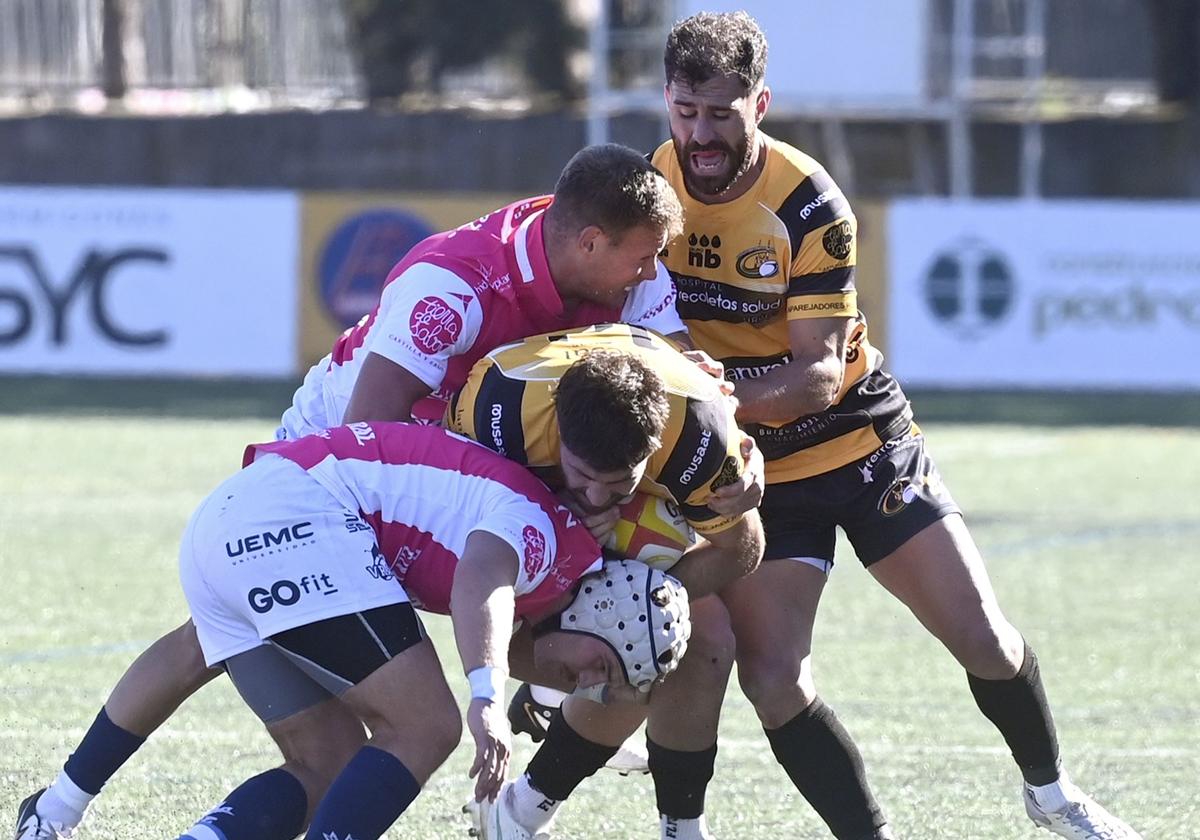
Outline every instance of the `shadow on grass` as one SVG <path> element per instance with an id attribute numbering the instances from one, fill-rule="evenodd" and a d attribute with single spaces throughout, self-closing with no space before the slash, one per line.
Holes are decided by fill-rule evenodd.
<path id="1" fill-rule="evenodd" d="M 278 418 L 290 404 L 299 380 L 177 379 L 151 379 L 0 376 L 0 415 L 37 414 L 135 416 L 171 416 L 205 418 Z M 909 393 L 919 422 L 1003 423 L 1056 426 L 1095 425 L 1200 426 L 1200 393 L 1146 393 L 946 391 L 915 391 Z"/>

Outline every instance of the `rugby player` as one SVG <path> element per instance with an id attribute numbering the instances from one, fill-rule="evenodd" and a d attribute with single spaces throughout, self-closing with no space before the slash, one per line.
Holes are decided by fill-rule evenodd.
<path id="1" fill-rule="evenodd" d="M 282 420 L 279 438 L 293 438 L 340 423 L 361 420 L 434 419 L 442 415 L 445 398 L 461 384 L 474 361 L 498 345 L 536 332 L 615 320 L 642 324 L 684 341 L 686 334 L 673 308 L 673 286 L 654 258 L 665 242 L 682 228 L 679 200 L 661 176 L 637 152 L 612 144 L 582 149 L 565 167 L 553 195 L 514 203 L 462 227 L 424 240 L 390 273 L 379 307 L 339 339 L 330 355 L 312 368 Z M 190 620 L 155 643 L 129 667 L 50 790 L 35 795 L 37 815 L 66 829 L 73 829 L 100 788 L 185 699 L 220 673 L 206 667 Z"/>
<path id="2" fill-rule="evenodd" d="M 880 353 L 870 345 L 855 294 L 856 221 L 847 199 L 817 161 L 759 130 L 772 96 L 764 80 L 768 44 L 758 24 L 745 12 L 694 15 L 673 27 L 665 50 L 666 100 L 672 137 L 651 156 L 684 203 L 686 226 L 663 257 L 678 290 L 678 308 L 696 346 L 718 360 L 736 386 L 739 420 L 767 458 L 767 489 L 760 509 L 768 541 L 764 561 L 754 574 L 732 582 L 722 593 L 736 632 L 739 682 L 756 710 L 778 762 L 838 838 L 884 838 L 892 835 L 867 783 L 861 756 L 849 734 L 817 694 L 810 665 L 813 622 L 824 583 L 834 563 L 835 527 L 842 526 L 865 568 L 945 646 L 965 670 L 972 698 L 1006 741 L 1023 778 L 1022 794 L 1028 815 L 1037 825 L 1068 838 L 1135 838 L 1139 835 L 1075 786 L 1062 768 L 1056 732 L 1034 652 L 1002 612 L 960 511 L 943 483 L 899 384 L 883 370 Z"/>
<path id="3" fill-rule="evenodd" d="M 687 594 L 673 578 L 635 562 L 603 562 L 595 538 L 543 484 L 515 463 L 442 430 L 399 423 L 355 423 L 300 439 L 249 447 L 246 468 L 219 486 L 195 512 L 181 541 L 180 576 L 207 664 L 226 668 L 243 699 L 264 722 L 283 753 L 285 765 L 245 781 L 183 835 L 190 840 L 290 840 L 310 822 L 306 838 L 378 839 L 412 802 L 424 784 L 458 744 L 462 726 L 459 710 L 414 607 L 451 616 L 460 659 L 472 691 L 466 722 L 477 747 L 471 771 L 479 798 L 493 797 L 504 777 L 512 743 L 502 701 L 514 618 L 524 623 L 516 647 L 526 652 L 540 678 L 616 695 L 625 685 L 644 692 L 679 665 L 689 634 Z M 638 459 L 654 447 L 663 416 L 651 414 L 627 435 L 623 454 Z M 372 733 L 363 745 L 361 721 Z"/>
<path id="4" fill-rule="evenodd" d="M 703 539 L 670 569 L 688 588 L 707 667 L 700 667 L 700 656 L 686 662 L 687 682 L 674 676 L 657 691 L 649 708 L 605 706 L 570 696 L 545 728 L 548 745 L 496 802 L 469 803 L 476 829 L 484 836 L 522 836 L 521 824 L 536 820 L 538 833 L 546 831 L 559 803 L 612 756 L 646 716 L 646 738 L 664 837 L 688 824 L 702 822 L 706 787 L 713 773 L 720 708 L 732 661 L 733 646 L 726 609 L 712 593 L 757 567 L 764 543 L 757 511 L 724 516 L 709 507 L 714 490 L 734 481 L 743 466 L 732 403 L 713 379 L 659 336 L 641 327 L 613 324 L 537 336 L 495 350 L 477 363 L 459 394 L 450 401 L 446 427 L 467 434 L 546 477 L 550 486 L 564 486 L 585 509 L 607 510 L 636 488 L 673 501 Z M 661 447 L 650 457 L 641 480 L 620 472 L 597 476 L 591 467 L 619 448 L 624 432 L 604 406 L 616 404 L 609 382 L 623 378 L 636 361 L 662 376 L 671 405 Z M 531 715 L 528 687 L 513 698 L 518 707 L 509 717 L 517 727 Z"/>

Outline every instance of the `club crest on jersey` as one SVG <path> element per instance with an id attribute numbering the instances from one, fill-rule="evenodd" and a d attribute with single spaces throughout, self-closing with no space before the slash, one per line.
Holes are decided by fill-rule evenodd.
<path id="1" fill-rule="evenodd" d="M 531 525 L 526 525 L 522 532 L 522 536 L 524 548 L 523 567 L 527 578 L 532 581 L 544 566 L 546 559 L 546 540 L 544 535 L 537 529 Z"/>
<path id="2" fill-rule="evenodd" d="M 844 220 L 836 223 L 826 230 L 822 237 L 822 244 L 826 252 L 832 257 L 838 260 L 845 260 L 851 253 L 854 234 L 849 221 Z"/>
<path id="3" fill-rule="evenodd" d="M 918 488 L 907 478 L 901 478 L 891 485 L 881 498 L 878 507 L 879 511 L 885 516 L 892 516 L 899 513 L 918 497 Z"/>
<path id="4" fill-rule="evenodd" d="M 461 315 L 444 300 L 436 296 L 425 296 L 415 305 L 411 313 L 409 326 L 413 342 L 417 349 L 428 355 L 435 355 L 454 343 L 462 333 L 463 323 Z"/>
<path id="5" fill-rule="evenodd" d="M 779 261 L 773 246 L 760 244 L 743 251 L 737 257 L 735 267 L 738 274 L 749 279 L 761 279 L 775 276 L 779 270 Z"/>

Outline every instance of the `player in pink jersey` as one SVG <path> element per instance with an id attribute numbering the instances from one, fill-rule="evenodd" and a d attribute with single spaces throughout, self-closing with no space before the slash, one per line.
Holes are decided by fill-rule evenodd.
<path id="1" fill-rule="evenodd" d="M 463 723 L 434 650 L 413 607 L 451 614 L 459 654 L 473 694 L 466 717 L 476 748 L 472 771 L 480 798 L 494 796 L 504 778 L 512 744 L 502 696 L 512 648 L 530 654 L 516 668 L 563 686 L 634 699 L 679 666 L 690 633 L 687 594 L 675 579 L 633 561 L 602 562 L 599 546 L 584 525 L 530 472 L 485 448 L 441 430 L 396 423 L 356 423 L 292 441 L 249 447 L 246 468 L 220 485 L 192 514 L 180 550 L 180 578 L 208 666 L 222 666 L 281 748 L 284 765 L 248 780 L 182 836 L 191 840 L 289 840 L 309 824 L 306 838 L 378 838 L 396 820 L 458 743 Z M 514 640 L 513 619 L 523 622 Z M 372 732 L 364 745 L 361 724 Z"/>
<path id="2" fill-rule="evenodd" d="M 663 177 L 633 150 L 612 144 L 585 148 L 569 161 L 552 195 L 528 199 L 506 206 L 473 222 L 422 241 L 389 273 L 378 307 L 339 339 L 330 354 L 311 369 L 281 422 L 281 432 L 292 438 L 344 421 L 409 418 L 439 423 L 449 397 L 461 387 L 473 363 L 496 347 L 532 335 L 566 328 L 618 321 L 642 325 L 682 340 L 687 334 L 675 310 L 674 284 L 656 258 L 667 240 L 682 229 L 679 200 Z"/>
<path id="3" fill-rule="evenodd" d="M 552 197 L 518 202 L 464 227 L 425 241 L 392 271 L 379 308 L 339 340 L 330 356 L 311 370 L 282 421 L 281 436 L 296 437 L 348 420 L 393 420 L 442 412 L 440 397 L 461 384 L 469 364 L 499 344 L 538 331 L 622 317 L 683 339 L 669 280 L 655 267 L 654 258 L 664 241 L 681 227 L 678 199 L 663 178 L 635 151 L 612 145 L 584 149 L 568 163 Z M 77 780 L 70 772 L 71 760 L 46 795 L 36 794 L 32 806 L 70 828 L 106 781 L 184 700 L 220 673 L 206 667 L 190 620 L 161 638 L 135 661 L 114 689 L 76 754 L 96 756 Z M 758 466 L 746 470 L 744 483 L 724 488 L 714 496 L 713 507 L 745 504 L 746 490 L 761 481 L 761 460 L 755 451 Z M 611 523 L 616 510 L 588 517 L 588 525 Z"/>

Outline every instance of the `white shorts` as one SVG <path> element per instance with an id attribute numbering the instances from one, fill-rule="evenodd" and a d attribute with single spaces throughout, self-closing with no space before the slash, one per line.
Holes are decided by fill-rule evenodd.
<path id="1" fill-rule="evenodd" d="M 187 525 L 180 548 L 180 578 L 206 662 L 210 666 L 257 646 L 276 633 L 330 618 L 410 600 L 392 575 L 376 545 L 376 535 L 358 513 L 345 507 L 298 465 L 278 455 L 267 455 L 224 482 L 201 504 Z"/>

